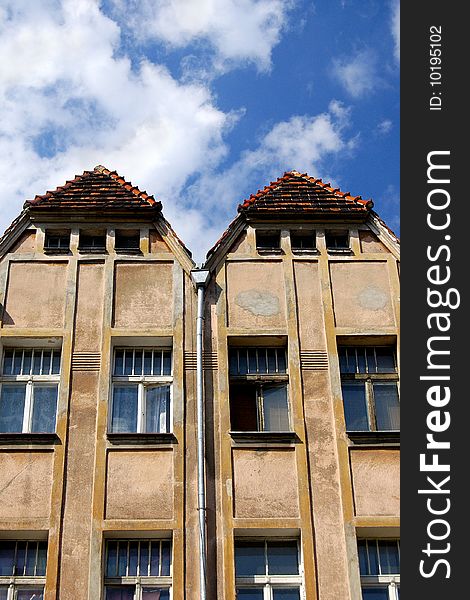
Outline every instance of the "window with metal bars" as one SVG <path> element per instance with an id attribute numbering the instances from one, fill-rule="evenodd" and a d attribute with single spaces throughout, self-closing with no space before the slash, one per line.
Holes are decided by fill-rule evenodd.
<path id="1" fill-rule="evenodd" d="M 358 540 L 358 553 L 362 592 L 362 596 L 363 600 L 399 600 L 400 578 L 400 545 L 398 540 L 370 539 Z"/>
<path id="2" fill-rule="evenodd" d="M 231 428 L 233 432 L 260 431 L 285 432 L 290 431 L 288 392 L 287 358 L 285 348 L 251 348 L 231 348 L 229 352 L 230 398 Z"/>
<path id="3" fill-rule="evenodd" d="M 170 433 L 171 426 L 172 351 L 167 348 L 117 348 L 114 353 L 112 404 L 110 414 L 110 433 Z"/>
<path id="4" fill-rule="evenodd" d="M 45 237 L 44 247 L 44 251 L 50 254 L 68 253 L 70 249 L 70 230 L 63 231 L 55 230 L 46 230 Z"/>
<path id="5" fill-rule="evenodd" d="M 0 380 L 0 433 L 55 433 L 58 390 L 60 375 L 60 367 L 61 353 L 60 349 L 29 348 L 5 348 L 3 354 L 2 368 Z"/>
<path id="6" fill-rule="evenodd" d="M 105 589 L 105 600 L 169 600 L 171 591 L 172 579 L 172 559 L 171 555 L 172 545 L 170 540 L 108 540 L 106 544 L 105 569 L 104 585 Z"/>
<path id="7" fill-rule="evenodd" d="M 0 600 L 43 600 L 46 570 L 47 554 L 47 541 L 15 540 L 0 540 Z"/>
<path id="8" fill-rule="evenodd" d="M 393 348 L 389 346 L 356 346 L 339 347 L 339 357 L 342 385 L 342 390 L 346 427 L 347 431 L 398 431 L 400 427 L 400 420 L 398 385 L 398 371 L 395 353 Z"/>
<path id="9" fill-rule="evenodd" d="M 240 540 L 235 540 L 235 564 L 237 600 L 301 600 L 302 582 L 299 546 L 298 540 L 288 540 L 272 539 Z"/>

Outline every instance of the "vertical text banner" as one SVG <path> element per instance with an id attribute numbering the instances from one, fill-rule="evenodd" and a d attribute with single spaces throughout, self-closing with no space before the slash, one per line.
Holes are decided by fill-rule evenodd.
<path id="1" fill-rule="evenodd" d="M 403 252 L 402 283 L 401 405 L 402 409 L 402 492 L 401 525 L 402 555 L 401 598 L 435 600 L 468 597 L 470 522 L 470 394 L 468 385 L 464 387 L 464 376 L 470 373 L 470 315 L 467 290 L 470 271 L 470 152 L 462 143 L 469 138 L 470 105 L 467 89 L 470 34 L 462 3 L 429 1 L 425 2 L 401 2 L 401 224 Z"/>

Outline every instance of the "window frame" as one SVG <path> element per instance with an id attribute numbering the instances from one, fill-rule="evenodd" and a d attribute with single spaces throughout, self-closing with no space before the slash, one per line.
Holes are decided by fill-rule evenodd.
<path id="1" fill-rule="evenodd" d="M 37 588 L 42 588 L 43 595 L 46 582 L 47 563 L 48 553 L 48 545 L 47 540 L 41 539 L 2 539 L 0 542 L 15 542 L 15 547 L 13 565 L 15 568 L 18 549 L 18 543 L 26 543 L 25 558 L 23 569 L 23 575 L 17 575 L 13 573 L 6 575 L 0 575 L 0 588 L 7 588 L 7 600 L 15 600 L 17 591 L 30 590 Z M 27 563 L 26 559 L 29 546 L 29 544 L 36 544 L 34 564 L 34 571 L 37 571 L 39 544 L 46 542 L 46 558 L 45 571 L 44 575 L 26 575 L 25 571 Z"/>
<path id="2" fill-rule="evenodd" d="M 319 252 L 317 246 L 317 232 L 315 229 L 307 230 L 298 230 L 292 229 L 289 234 L 291 249 L 292 253 L 297 254 L 318 254 Z M 311 238 L 313 241 L 313 246 L 298 246 L 294 245 L 294 241 L 296 237 L 300 239 L 306 239 Z"/>
<path id="3" fill-rule="evenodd" d="M 86 229 L 80 229 L 79 232 L 78 248 L 78 252 L 84 254 L 105 254 L 107 250 L 107 236 L 108 234 L 106 229 L 94 229 L 90 230 Z M 103 238 L 103 245 L 83 245 L 83 238 L 91 238 L 89 239 Z"/>
<path id="4" fill-rule="evenodd" d="M 230 413 L 232 413 L 232 398 L 231 389 L 235 386 L 249 386 L 255 388 L 255 409 L 256 413 L 257 429 L 249 432 L 252 433 L 293 433 L 292 408 L 290 398 L 290 394 L 288 360 L 288 355 L 287 348 L 283 346 L 233 346 L 229 348 L 229 391 Z M 288 429 L 279 431 L 270 429 L 265 429 L 265 419 L 264 390 L 269 387 L 274 387 L 285 388 L 287 411 Z M 260 362 L 258 353 L 262 351 L 266 353 L 265 359 L 267 367 L 269 365 L 268 354 L 269 350 L 275 350 L 275 363 L 276 367 L 274 372 L 259 372 L 259 366 Z M 247 372 L 242 374 L 239 371 L 236 375 L 231 370 L 231 352 L 237 352 L 237 364 L 239 370 L 240 360 L 240 352 L 246 351 Z M 255 351 L 257 368 L 256 372 L 250 372 L 250 368 L 249 351 Z M 279 371 L 279 351 L 284 352 L 284 357 L 285 371 Z M 248 433 L 248 430 L 236 430 L 231 428 L 232 433 Z"/>
<path id="5" fill-rule="evenodd" d="M 344 399 L 343 384 L 358 385 L 364 385 L 364 391 L 368 429 L 364 430 L 360 430 L 348 429 L 345 414 L 345 423 L 347 434 L 390 432 L 391 434 L 400 432 L 400 429 L 379 429 L 377 425 L 377 416 L 375 399 L 374 386 L 379 386 L 385 384 L 396 384 L 398 402 L 400 405 L 400 393 L 398 363 L 395 345 L 358 345 L 354 346 L 347 344 L 338 345 L 338 356 L 340 363 L 340 373 L 343 404 L 344 410 Z M 375 363 L 377 366 L 376 351 L 377 348 L 387 348 L 391 349 L 394 363 L 394 371 L 386 372 L 351 372 L 341 371 L 341 367 L 340 354 L 342 350 L 354 350 L 357 356 L 357 350 L 360 348 L 364 350 L 374 349 Z M 355 363 L 358 364 L 357 358 Z"/>
<path id="6" fill-rule="evenodd" d="M 263 587 L 263 600 L 273 600 L 273 591 L 284 588 L 298 588 L 300 598 L 304 599 L 304 573 L 302 555 L 301 540 L 297 537 L 236 537 L 234 541 L 234 558 L 236 555 L 236 548 L 237 542 L 253 542 L 264 543 L 264 551 L 265 575 L 239 576 L 236 575 L 236 564 L 235 567 L 235 596 L 237 597 L 238 589 L 251 589 Z M 297 548 L 297 555 L 299 571 L 298 574 L 292 575 L 270 575 L 268 571 L 268 557 L 267 546 L 269 542 L 277 543 L 282 542 L 296 542 Z"/>
<path id="7" fill-rule="evenodd" d="M 141 254 L 140 244 L 141 234 L 139 229 L 130 230 L 124 229 L 116 229 L 114 237 L 114 249 L 116 253 L 121 254 Z M 121 245 L 123 244 L 119 243 L 126 239 L 130 239 L 131 238 L 137 238 L 137 245 L 135 246 Z"/>
<path id="8" fill-rule="evenodd" d="M 173 538 L 106 538 L 105 543 L 103 562 L 103 598 L 106 599 L 106 591 L 107 587 L 111 587 L 118 588 L 128 586 L 134 586 L 134 592 L 133 600 L 142 600 L 142 590 L 148 587 L 157 587 L 169 591 L 169 600 L 172 600 L 173 594 Z M 162 563 L 161 559 L 162 553 L 162 542 L 170 542 L 170 564 L 169 575 L 140 575 L 108 576 L 106 574 L 108 555 L 108 547 L 110 542 L 127 543 L 127 562 L 126 569 L 128 573 L 129 557 L 129 544 L 135 542 L 139 542 L 137 564 L 140 564 L 140 543 L 159 543 L 160 547 L 159 554 L 159 569 L 161 572 Z"/>
<path id="9" fill-rule="evenodd" d="M 255 232 L 256 250 L 258 254 L 271 254 L 269 253 L 282 254 L 281 241 L 281 230 L 276 230 L 260 229 L 256 228 Z M 258 243 L 264 238 L 272 237 L 272 238 L 276 237 L 276 245 L 262 246 Z"/>
<path id="10" fill-rule="evenodd" d="M 360 573 L 361 587 L 361 591 L 368 588 L 377 588 L 387 590 L 388 594 L 388 600 L 400 600 L 397 592 L 400 588 L 400 572 L 387 574 L 381 573 L 380 555 L 378 551 L 377 552 L 377 562 L 379 569 L 379 574 L 375 575 L 364 575 Z M 399 561 L 401 557 L 400 538 L 395 538 L 391 539 L 385 538 L 358 538 L 357 542 L 366 542 L 367 554 L 368 556 L 368 546 L 370 542 L 375 542 L 377 550 L 380 542 L 396 542 L 397 546 Z"/>
<path id="11" fill-rule="evenodd" d="M 70 254 L 71 231 L 70 229 L 66 230 L 62 230 L 46 229 L 45 232 L 43 249 L 46 254 Z M 67 242 L 66 246 L 61 246 L 60 241 L 58 246 L 52 246 L 48 244 L 51 237 L 55 237 L 59 239 L 63 238 L 67 238 Z"/>
<path id="12" fill-rule="evenodd" d="M 45 348 L 41 346 L 29 348 L 30 347 L 18 347 L 3 347 L 2 352 L 0 379 L 0 399 L 1 399 L 3 388 L 17 384 L 23 384 L 25 387 L 25 396 L 21 431 L 7 433 L 28 434 L 41 433 L 52 434 L 56 433 L 62 362 L 62 348 Z M 23 374 L 4 374 L 5 350 L 11 350 L 15 353 L 20 350 L 23 354 L 21 364 L 22 371 L 24 360 L 24 352 L 29 350 L 38 352 L 39 351 L 43 352 L 46 350 L 51 353 L 50 370 L 50 374 L 35 374 L 31 373 Z M 53 431 L 41 432 L 32 432 L 34 403 L 34 390 L 38 388 L 44 388 L 46 387 L 55 387 L 56 391 L 56 400 L 54 426 Z M 52 374 L 53 357 L 52 353 L 58 350 L 60 355 L 59 364 L 59 373 Z M 44 355 L 42 353 L 41 360 L 41 370 L 42 367 Z M 33 360 L 31 357 L 31 362 L 30 371 L 32 371 Z M 8 432 L 0 432 L 1 435 Z"/>
<path id="13" fill-rule="evenodd" d="M 325 230 L 325 244 L 327 252 L 333 254 L 346 254 L 352 252 L 351 245 L 351 238 L 350 231 L 347 229 L 343 230 Z M 341 236 L 345 236 L 347 241 L 346 245 L 342 246 L 338 246 L 336 243 L 336 239 Z M 335 240 L 335 245 L 330 245 L 329 242 L 330 238 Z"/>
<path id="14" fill-rule="evenodd" d="M 171 347 L 151 346 L 115 346 L 113 349 L 112 370 L 111 375 L 112 380 L 111 387 L 111 396 L 109 405 L 108 426 L 108 434 L 117 435 L 130 435 L 151 434 L 155 435 L 164 434 L 172 434 L 173 428 L 173 352 Z M 140 375 L 115 375 L 116 361 L 116 352 L 121 350 L 133 352 L 133 371 L 135 363 L 135 352 L 139 350 L 144 351 L 162 351 L 162 367 L 161 371 L 163 371 L 163 352 L 170 352 L 171 360 L 171 375 L 147 375 L 143 373 Z M 117 432 L 113 430 L 113 415 L 115 391 L 116 387 L 126 387 L 135 388 L 137 385 L 137 424 L 136 431 Z M 169 386 L 169 402 L 167 422 L 168 424 L 168 431 L 150 432 L 146 432 L 147 400 L 147 393 L 149 389 Z"/>

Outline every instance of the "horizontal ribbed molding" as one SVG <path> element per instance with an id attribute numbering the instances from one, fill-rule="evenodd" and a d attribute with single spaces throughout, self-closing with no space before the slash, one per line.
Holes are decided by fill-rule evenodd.
<path id="1" fill-rule="evenodd" d="M 93 353 L 77 352 L 72 354 L 72 371 L 99 371 L 100 369 L 101 356 L 100 353 Z"/>
<path id="2" fill-rule="evenodd" d="M 304 370 L 328 370 L 328 357 L 327 352 L 323 351 L 306 350 L 300 352 L 301 362 L 301 368 Z"/>
<path id="3" fill-rule="evenodd" d="M 217 354 L 210 352 L 203 352 L 203 366 L 204 370 L 218 370 Z M 187 351 L 184 354 L 185 369 L 189 370 L 196 370 L 197 366 L 197 353 Z"/>

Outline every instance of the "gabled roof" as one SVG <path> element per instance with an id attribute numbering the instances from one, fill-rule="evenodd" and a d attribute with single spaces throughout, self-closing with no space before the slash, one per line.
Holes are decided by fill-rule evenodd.
<path id="1" fill-rule="evenodd" d="M 353 196 L 348 192 L 343 192 L 338 188 L 331 187 L 330 183 L 324 183 L 322 179 L 316 178 L 294 171 L 289 171 L 268 186 L 252 195 L 238 207 L 238 211 L 249 213 L 256 211 L 271 212 L 276 212 L 280 210 L 307 213 L 329 213 L 334 212 L 349 213 L 362 213 L 367 214 L 373 205 L 372 200 L 363 200 L 361 196 Z"/>
<path id="2" fill-rule="evenodd" d="M 153 197 L 127 181 L 116 172 L 99 165 L 92 171 L 87 171 L 53 190 L 25 202 L 24 207 L 36 210 L 61 209 L 70 209 L 74 210 L 94 208 L 98 210 L 109 209 L 140 209 L 160 212 L 162 207 L 160 202 Z"/>
<path id="3" fill-rule="evenodd" d="M 363 200 L 361 196 L 354 196 L 347 192 L 343 192 L 338 188 L 333 188 L 329 183 L 325 183 L 320 179 L 293 170 L 284 173 L 284 175 L 244 201 L 238 207 L 238 215 L 216 243 L 207 253 L 207 259 L 211 258 L 238 227 L 241 219 L 248 217 L 274 219 L 293 218 L 323 220 L 341 219 L 365 222 L 372 212 L 373 203 L 371 199 Z"/>

